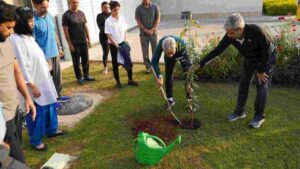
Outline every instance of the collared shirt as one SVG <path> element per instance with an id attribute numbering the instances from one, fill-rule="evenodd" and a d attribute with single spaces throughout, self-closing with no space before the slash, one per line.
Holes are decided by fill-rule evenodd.
<path id="1" fill-rule="evenodd" d="M 67 27 L 68 27 L 68 33 L 69 33 L 72 44 L 76 44 L 78 45 L 87 43 L 87 36 L 85 30 L 85 26 L 87 22 L 87 20 L 84 13 L 83 12 L 79 10 L 75 12 L 68 10 L 63 14 L 62 21 L 62 26 Z"/>
<path id="2" fill-rule="evenodd" d="M 110 16 L 110 13 L 101 13 L 97 15 L 97 23 L 98 27 L 100 30 L 99 36 L 100 36 L 99 38 L 101 42 L 106 42 L 108 39 L 106 34 L 105 33 L 105 23 L 106 19 Z"/>
<path id="3" fill-rule="evenodd" d="M 119 19 L 114 18 L 114 17 L 111 16 L 107 18 L 105 22 L 105 33 L 107 34 L 111 34 L 112 37 L 114 41 L 119 44 L 125 41 L 125 36 L 128 28 L 127 24 L 125 20 L 122 16 L 119 16 Z M 111 44 L 113 42 L 107 41 Z"/>
<path id="4" fill-rule="evenodd" d="M 4 116 L 6 121 L 12 120 L 15 117 L 16 113 L 16 109 L 18 105 L 18 94 L 14 73 L 14 63 L 15 55 L 13 51 L 13 47 L 11 42 L 8 38 L 5 42 L 1 43 L 0 44 L 0 102 L 2 102 L 3 106 Z"/>
<path id="5" fill-rule="evenodd" d="M 35 24 L 34 29 L 34 33 L 35 39 L 36 41 L 43 51 L 47 60 L 58 56 L 59 54 L 58 48 L 56 40 L 56 36 L 54 20 L 50 14 L 48 13 L 45 17 L 41 17 L 39 14 L 35 13 L 34 16 Z"/>
<path id="6" fill-rule="evenodd" d="M 271 64 L 275 64 L 275 60 L 274 58 L 270 58 L 272 53 L 275 49 L 274 45 L 271 38 L 267 33 L 267 32 L 258 26 L 253 24 L 250 25 L 246 24 L 244 29 L 245 33 L 244 42 L 242 43 L 236 40 L 234 40 L 228 37 L 227 34 L 223 37 L 218 46 L 212 51 L 203 59 L 200 62 L 205 63 L 211 60 L 216 57 L 220 54 L 230 45 L 232 45 L 237 48 L 244 57 L 254 63 L 257 63 L 257 68 L 256 68 L 258 73 L 263 73 L 268 63 Z"/>
<path id="7" fill-rule="evenodd" d="M 34 102 L 41 106 L 48 105 L 57 102 L 56 98 L 58 97 L 55 88 L 52 78 L 49 72 L 48 65 L 45 58 L 40 56 L 44 56 L 43 52 L 36 42 L 32 36 L 13 34 L 11 38 L 13 43 L 14 51 L 26 83 L 30 82 L 34 84 L 39 90 L 42 95 L 38 98 L 34 98 L 30 89 L 28 89 L 32 99 L 34 100 Z M 23 97 L 20 97 L 20 108 L 25 112 L 24 101 L 25 101 Z"/>
<path id="8" fill-rule="evenodd" d="M 160 12 L 159 8 L 156 4 L 152 3 L 149 4 L 151 5 L 147 8 L 145 7 L 143 3 L 136 8 L 135 16 L 136 20 L 140 20 L 141 22 L 145 27 L 145 28 L 149 30 L 152 29 L 156 22 L 159 18 L 160 16 Z M 146 35 L 141 29 L 140 30 L 140 35 Z"/>

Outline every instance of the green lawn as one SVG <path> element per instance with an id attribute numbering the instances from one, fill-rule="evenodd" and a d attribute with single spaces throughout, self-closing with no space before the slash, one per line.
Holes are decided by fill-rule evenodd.
<path id="1" fill-rule="evenodd" d="M 300 168 L 300 89 L 273 86 L 270 91 L 270 95 L 266 110 L 266 121 L 260 129 L 250 129 L 248 125 L 253 115 L 253 105 L 255 94 L 255 87 L 251 88 L 247 109 L 249 114 L 245 119 L 231 123 L 226 120 L 227 115 L 232 112 L 235 105 L 237 89 L 237 84 L 200 83 L 200 88 L 197 94 L 201 103 L 201 108 L 196 115 L 202 122 L 202 127 L 195 131 L 178 129 L 177 133 L 182 135 L 182 143 L 177 146 L 157 165 L 149 168 L 193 168 L 220 168 L 229 169 L 255 168 L 272 169 L 289 168 L 293 169 Z M 144 74 L 144 66 L 138 65 L 134 67 L 134 75 L 142 86 L 136 87 L 130 87 L 126 86 L 120 90 L 115 89 L 111 70 L 109 76 L 101 75 L 102 65 L 98 64 L 91 64 L 91 73 L 98 81 L 81 87 L 76 84 L 74 80 L 73 70 L 69 68 L 63 72 L 64 86 L 64 92 L 68 94 L 72 92 L 108 90 L 113 91 L 113 96 L 98 106 L 94 112 L 82 121 L 64 137 L 44 140 L 50 149 L 45 153 L 36 152 L 30 148 L 26 132 L 24 132 L 24 146 L 27 163 L 33 168 L 39 168 L 54 152 L 65 153 L 79 156 L 78 160 L 71 166 L 76 169 L 91 169 L 102 168 L 124 169 L 145 168 L 149 167 L 137 164 L 134 157 L 132 146 L 133 137 L 128 122 L 128 117 L 142 117 L 161 114 L 165 114 L 163 100 L 159 95 L 152 76 Z M 175 82 L 175 96 L 177 103 L 174 109 L 181 117 L 186 115 L 184 111 L 184 91 L 182 82 Z M 126 75 L 123 69 L 121 75 L 124 84 L 126 81 Z"/>

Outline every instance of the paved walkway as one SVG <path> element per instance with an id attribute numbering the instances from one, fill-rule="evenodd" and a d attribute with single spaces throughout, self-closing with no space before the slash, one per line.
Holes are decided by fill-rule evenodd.
<path id="1" fill-rule="evenodd" d="M 213 33 L 218 36 L 222 37 L 225 33 L 223 26 L 225 19 L 210 19 L 205 18 L 197 20 L 201 26 L 201 28 L 197 29 L 197 33 L 200 39 L 199 38 L 200 45 L 205 45 L 207 37 Z M 160 25 L 158 29 L 158 34 L 159 40 L 162 36 L 169 35 L 180 35 L 183 29 L 185 24 L 185 20 L 169 20 L 167 21 L 163 20 Z M 139 35 L 139 31 L 137 28 L 129 31 L 127 40 L 131 46 L 132 50 L 131 54 L 132 56 L 132 61 L 136 63 L 143 63 L 142 53 L 140 44 Z M 272 29 L 270 30 L 275 33 L 275 29 L 277 29 L 279 24 L 280 26 L 285 22 L 279 22 L 277 17 L 270 17 L 264 16 L 262 17 L 246 17 L 245 19 L 246 23 L 253 23 L 258 24 L 262 26 L 267 26 Z M 90 56 L 90 60 L 97 61 L 102 61 L 102 50 L 99 44 L 93 47 L 89 50 Z M 65 61 L 61 63 L 62 70 L 72 65 L 72 61 Z M 300 26 L 298 23 L 297 27 L 297 31 L 300 37 Z M 112 59 L 109 55 L 109 61 Z M 292 17 L 288 19 L 293 19 L 293 17 Z"/>

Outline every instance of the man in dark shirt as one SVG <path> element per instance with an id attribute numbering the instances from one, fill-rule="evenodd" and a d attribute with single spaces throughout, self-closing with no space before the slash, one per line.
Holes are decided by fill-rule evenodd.
<path id="1" fill-rule="evenodd" d="M 239 87 L 237 104 L 235 110 L 232 114 L 228 116 L 228 121 L 234 121 L 240 118 L 244 118 L 246 115 L 245 108 L 248 96 L 249 88 L 251 84 L 254 74 L 256 74 L 257 82 L 256 86 L 257 88 L 257 93 L 254 108 L 255 114 L 253 119 L 250 124 L 253 128 L 259 128 L 264 121 L 265 120 L 264 111 L 268 93 L 268 89 L 271 83 L 272 75 L 273 71 L 272 70 L 275 63 L 276 56 L 276 52 L 275 47 L 270 37 L 263 29 L 256 25 L 245 25 L 243 18 L 240 14 L 231 14 L 227 19 L 224 27 L 226 30 L 226 34 L 220 42 L 219 45 L 204 58 L 200 62 L 200 67 L 202 67 L 208 62 L 220 54 L 230 45 L 232 45 L 238 49 L 240 53 L 244 56 L 243 68 L 240 85 Z"/>
<path id="2" fill-rule="evenodd" d="M 165 63 L 165 67 L 166 85 L 165 84 L 167 98 L 170 106 L 176 105 L 175 104 L 175 102 L 173 98 L 173 72 L 176 62 L 179 61 L 181 65 L 183 70 L 185 73 L 189 71 L 192 65 L 186 46 L 187 45 L 185 41 L 180 38 L 176 36 L 173 36 L 169 35 L 171 36 L 166 36 L 161 39 L 158 44 L 155 50 L 154 54 L 152 58 L 151 63 L 154 69 L 156 76 L 156 80 L 158 85 L 161 86 L 163 85 L 163 78 L 160 72 L 159 65 L 159 61 L 162 53 L 163 51 L 165 55 L 164 59 Z M 191 99 L 192 95 L 191 91 L 192 91 L 191 87 L 187 82 L 185 87 L 186 91 L 186 95 L 187 99 Z"/>
<path id="3" fill-rule="evenodd" d="M 78 9 L 79 7 L 79 0 L 70 0 L 69 3 L 69 10 L 65 12 L 62 18 L 62 23 L 64 31 L 65 36 L 68 43 L 72 58 L 74 70 L 77 80 L 79 84 L 84 84 L 84 81 L 94 81 L 95 79 L 90 76 L 89 75 L 89 59 L 88 48 L 91 47 L 91 43 L 90 39 L 89 32 L 87 25 L 87 21 L 85 16 L 83 12 Z M 83 80 L 80 68 L 80 57 L 81 59 L 82 66 L 84 78 Z"/>
<path id="4" fill-rule="evenodd" d="M 99 40 L 102 47 L 103 53 L 103 64 L 104 66 L 103 73 L 106 74 L 108 73 L 107 61 L 109 52 L 109 45 L 107 35 L 105 33 L 105 21 L 110 15 L 110 9 L 109 5 L 107 1 L 103 1 L 105 2 L 102 2 L 101 7 L 102 13 L 98 14 L 97 17 L 97 24 L 100 30 L 99 36 Z"/>

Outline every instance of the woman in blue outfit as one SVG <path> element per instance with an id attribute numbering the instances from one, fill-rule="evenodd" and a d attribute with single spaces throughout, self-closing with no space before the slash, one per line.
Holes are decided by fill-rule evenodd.
<path id="1" fill-rule="evenodd" d="M 38 45 L 32 35 L 33 33 L 34 25 L 33 12 L 27 7 L 21 7 L 16 10 L 17 15 L 16 24 L 15 29 L 14 27 L 15 34 L 12 35 L 11 40 L 12 40 L 16 57 L 21 69 L 32 98 L 35 103 L 37 113 L 35 122 L 34 120 L 33 122 L 30 113 L 26 117 L 26 121 L 28 129 L 30 139 L 30 143 L 34 149 L 41 151 L 47 151 L 47 146 L 42 143 L 42 139 L 45 135 L 50 136 L 55 136 L 65 134 L 64 132 L 58 130 L 58 125 L 57 114 L 55 106 L 57 95 L 53 81 L 51 76 L 49 72 L 49 68 L 44 56 L 42 49 Z M 20 97 L 20 102 L 24 102 L 24 98 Z M 23 112 L 26 109 L 22 108 Z"/>

